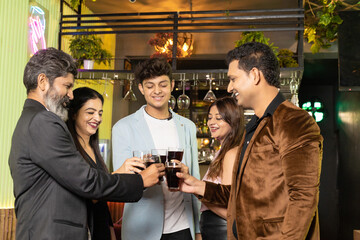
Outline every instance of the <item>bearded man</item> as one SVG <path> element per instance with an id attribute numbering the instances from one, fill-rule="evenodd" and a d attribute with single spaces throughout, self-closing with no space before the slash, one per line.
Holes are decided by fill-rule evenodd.
<path id="1" fill-rule="evenodd" d="M 102 199 L 112 201 L 131 202 L 138 201 L 142 196 L 143 188 L 152 186 L 158 182 L 158 177 L 164 175 L 164 165 L 151 166 L 139 174 L 109 174 L 90 166 L 76 149 L 70 133 L 64 121 L 67 119 L 67 110 L 66 106 L 73 97 L 72 89 L 77 72 L 74 61 L 68 54 L 53 48 L 38 51 L 30 60 L 25 67 L 23 82 L 27 90 L 27 96 L 22 113 L 13 134 L 9 163 L 12 177 L 14 182 L 15 208 L 17 219 L 16 240 L 29 239 L 53 239 L 79 239 L 84 240 L 88 238 L 86 199 Z"/>

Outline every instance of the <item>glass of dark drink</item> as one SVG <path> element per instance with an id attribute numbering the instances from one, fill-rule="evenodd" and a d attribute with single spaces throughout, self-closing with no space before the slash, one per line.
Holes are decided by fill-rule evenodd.
<path id="1" fill-rule="evenodd" d="M 146 167 L 146 168 L 150 166 L 155 163 L 161 163 L 161 161 L 160 156 L 156 155 L 149 155 L 151 156 L 146 156 L 148 157 L 144 158 L 144 163 Z"/>
<path id="2" fill-rule="evenodd" d="M 151 156 L 150 152 L 148 151 L 134 150 L 133 153 L 133 157 L 135 157 L 139 158 L 144 161 L 144 164 L 146 164 L 146 161 L 145 160 L 150 156 Z M 136 167 L 139 168 L 137 169 L 144 170 L 144 169 L 140 167 Z"/>
<path id="3" fill-rule="evenodd" d="M 173 161 L 169 161 L 165 163 L 165 174 L 168 187 L 169 191 L 179 191 L 180 188 L 179 183 L 180 179 L 176 176 L 176 172 L 181 172 L 181 164 L 177 162 Z"/>
<path id="4" fill-rule="evenodd" d="M 161 163 L 161 159 L 159 155 L 147 155 L 144 159 L 145 164 L 146 168 L 150 167 L 152 164 L 157 163 Z M 163 177 L 159 177 L 159 181 L 163 181 Z"/>
<path id="5" fill-rule="evenodd" d="M 177 148 L 169 147 L 168 150 L 168 161 L 170 161 L 174 159 L 181 161 L 182 161 L 184 150 L 183 148 Z"/>
<path id="6" fill-rule="evenodd" d="M 161 161 L 161 163 L 165 164 L 165 163 L 167 160 L 167 149 L 153 149 L 151 150 L 151 154 L 152 156 L 156 155 L 160 157 Z"/>

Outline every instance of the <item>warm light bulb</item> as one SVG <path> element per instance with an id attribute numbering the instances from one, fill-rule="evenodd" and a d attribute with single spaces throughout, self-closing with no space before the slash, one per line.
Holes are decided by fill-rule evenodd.
<path id="1" fill-rule="evenodd" d="M 188 43 L 184 43 L 183 48 L 182 46 L 183 51 L 187 52 L 187 51 L 189 48 L 190 47 L 186 44 Z"/>

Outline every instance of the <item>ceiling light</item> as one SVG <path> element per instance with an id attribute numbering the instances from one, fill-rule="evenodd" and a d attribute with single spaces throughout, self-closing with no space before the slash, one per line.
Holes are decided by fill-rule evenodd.
<path id="1" fill-rule="evenodd" d="M 154 47 L 155 49 L 155 53 L 150 57 L 154 57 L 161 56 L 166 58 L 169 59 L 173 58 L 172 54 L 173 48 L 173 33 L 157 33 L 155 36 L 148 41 L 148 44 Z M 177 42 L 177 52 L 176 57 L 187 57 L 191 56 L 193 48 L 193 41 L 192 34 L 190 33 L 178 33 Z"/>

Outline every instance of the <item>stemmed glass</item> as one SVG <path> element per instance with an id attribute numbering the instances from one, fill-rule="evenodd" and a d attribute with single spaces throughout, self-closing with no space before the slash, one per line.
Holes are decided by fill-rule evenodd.
<path id="1" fill-rule="evenodd" d="M 105 80 L 104 86 L 104 90 L 103 94 L 102 94 L 104 98 L 108 98 L 109 97 L 107 92 L 106 91 L 107 86 L 109 83 L 110 78 L 107 77 L 107 73 L 105 77 L 103 73 L 102 79 Z"/>
<path id="2" fill-rule="evenodd" d="M 211 75 L 211 77 L 208 75 L 206 75 L 207 80 L 209 80 L 210 86 L 209 85 L 209 90 L 206 94 L 203 100 L 203 101 L 210 102 L 214 102 L 216 99 L 216 97 L 213 91 L 212 90 L 212 81 L 213 79 Z"/>
<path id="3" fill-rule="evenodd" d="M 171 95 L 169 100 L 168 101 L 168 105 L 171 110 L 173 110 L 174 109 L 176 104 L 176 100 L 174 96 L 172 95 Z"/>
<path id="4" fill-rule="evenodd" d="M 294 105 L 299 107 L 299 102 L 298 95 L 299 85 L 300 81 L 299 80 L 298 73 L 296 72 L 292 72 L 291 75 L 291 80 L 289 85 L 290 87 L 290 91 L 292 95 L 291 100 L 291 101 Z"/>
<path id="5" fill-rule="evenodd" d="M 109 97 L 107 92 L 106 91 L 107 86 L 109 82 L 109 80 L 105 80 L 104 89 L 104 91 L 102 95 L 105 97 L 103 98 L 108 98 Z"/>
<path id="6" fill-rule="evenodd" d="M 184 73 L 183 78 L 179 79 L 182 81 L 183 87 L 183 93 L 179 96 L 177 100 L 178 108 L 181 109 L 188 109 L 190 105 L 190 99 L 185 93 L 185 88 L 186 82 L 185 75 Z"/>
<path id="7" fill-rule="evenodd" d="M 129 73 L 127 76 L 127 80 L 129 80 L 129 85 L 130 83 L 129 89 L 126 94 L 125 93 L 124 99 L 130 101 L 137 101 L 136 95 L 134 93 L 132 89 L 133 79 L 134 81 L 133 75 L 132 77 L 131 73 L 129 77 Z"/>

